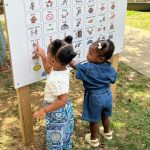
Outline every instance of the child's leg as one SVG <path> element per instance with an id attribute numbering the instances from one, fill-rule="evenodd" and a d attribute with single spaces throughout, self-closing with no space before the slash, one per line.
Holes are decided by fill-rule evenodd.
<path id="1" fill-rule="evenodd" d="M 110 140 L 113 138 L 112 133 L 113 135 L 113 131 L 111 131 L 110 126 L 110 121 L 108 117 L 103 117 L 102 120 L 103 127 L 101 127 L 99 128 L 100 132 L 100 133 L 105 139 Z"/>
<path id="2" fill-rule="evenodd" d="M 109 133 L 110 131 L 110 121 L 108 117 L 103 117 L 102 120 L 102 124 L 104 128 L 104 133 Z"/>
<path id="3" fill-rule="evenodd" d="M 112 137 L 113 131 L 111 131 L 110 126 L 110 121 L 108 117 L 110 117 L 112 114 L 112 99 L 111 92 L 110 89 L 107 93 L 106 91 L 104 98 L 105 96 L 104 102 L 103 111 L 102 109 L 101 118 L 103 127 L 100 127 L 100 133 L 104 138 L 109 140 L 113 138 Z"/>
<path id="4" fill-rule="evenodd" d="M 98 130 L 99 126 L 98 123 L 92 123 L 91 121 L 90 125 L 91 139 L 92 140 L 93 140 L 97 139 L 98 135 Z"/>
<path id="5" fill-rule="evenodd" d="M 90 122 L 90 132 L 92 132 L 85 135 L 85 139 L 90 145 L 94 147 L 98 147 L 100 143 L 99 144 L 98 135 L 98 123 L 94 123 Z"/>
<path id="6" fill-rule="evenodd" d="M 66 108 L 67 112 L 66 117 L 67 115 L 68 122 L 67 122 L 65 131 L 64 136 L 64 140 L 62 141 L 64 141 L 63 145 L 63 149 L 66 150 L 70 150 L 72 147 L 72 137 L 74 125 L 74 115 L 72 106 L 70 102 L 69 102 Z"/>
<path id="7" fill-rule="evenodd" d="M 72 143 L 73 145 L 72 140 L 72 136 L 73 132 L 74 122 L 75 121 L 71 120 L 67 123 L 66 128 L 63 139 L 63 150 L 70 150 L 72 147 Z"/>
<path id="8" fill-rule="evenodd" d="M 68 102 L 65 107 L 63 107 L 55 111 L 48 113 L 47 112 L 46 119 L 46 138 L 47 142 L 48 150 L 66 150 L 70 150 L 72 147 L 72 136 L 74 124 L 74 120 L 73 111 L 70 102 Z"/>

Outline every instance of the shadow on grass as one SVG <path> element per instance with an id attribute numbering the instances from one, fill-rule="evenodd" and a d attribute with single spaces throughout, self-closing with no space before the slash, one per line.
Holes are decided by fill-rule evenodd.
<path id="1" fill-rule="evenodd" d="M 110 141 L 105 141 L 99 134 L 99 138 L 101 143 L 100 147 L 94 149 L 98 150 L 102 149 L 105 150 L 109 149 L 114 150 L 148 150 L 150 146 L 149 142 L 150 140 L 150 103 L 149 98 L 150 84 L 150 80 L 131 69 L 122 63 L 119 66 L 119 75 L 117 83 L 117 97 L 113 104 L 113 115 L 111 119 L 112 123 L 112 128 L 114 131 L 114 138 Z M 24 147 L 21 140 L 20 125 L 18 111 L 16 92 L 12 86 L 12 78 L 11 74 L 2 74 L 0 78 L 2 85 L 0 89 L 1 121 L 0 127 L 2 140 L 0 143 L 0 149 L 19 150 L 30 150 L 32 147 Z M 82 83 L 75 79 L 75 75 L 72 71 L 71 78 L 71 84 L 70 98 L 73 104 L 75 115 L 75 126 L 73 138 L 74 150 L 94 150 L 85 142 L 84 138 L 85 134 L 89 132 L 88 123 L 81 120 L 81 116 L 83 104 L 83 90 Z M 45 124 L 44 120 L 43 120 L 34 124 L 34 137 L 35 139 L 34 144 L 37 150 L 46 150 L 45 135 Z M 42 81 L 37 83 L 30 86 L 31 90 L 32 98 L 32 109 L 34 112 L 37 108 L 42 106 L 43 93 L 44 89 L 45 81 Z"/>

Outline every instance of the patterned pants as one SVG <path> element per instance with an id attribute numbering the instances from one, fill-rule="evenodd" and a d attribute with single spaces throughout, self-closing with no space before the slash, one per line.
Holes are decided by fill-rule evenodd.
<path id="1" fill-rule="evenodd" d="M 48 113 L 47 112 L 46 119 L 46 138 L 48 149 L 49 150 L 70 150 L 72 147 L 72 136 L 74 125 L 74 116 L 72 106 L 69 100 L 68 103 L 63 107 L 55 111 Z M 45 105 L 47 105 L 50 103 L 45 102 Z"/>

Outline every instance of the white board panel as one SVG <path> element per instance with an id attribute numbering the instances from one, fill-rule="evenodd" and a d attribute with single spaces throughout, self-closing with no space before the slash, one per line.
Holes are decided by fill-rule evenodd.
<path id="1" fill-rule="evenodd" d="M 56 0 L 6 0 L 4 1 L 6 16 L 9 39 L 13 69 L 14 81 L 15 88 L 19 88 L 26 85 L 36 82 L 44 78 L 45 76 L 40 58 L 38 58 L 34 53 L 35 49 L 36 51 L 35 43 L 37 43 L 46 50 L 49 43 L 53 40 L 59 38 L 63 39 L 66 35 L 72 35 L 74 39 L 73 44 L 76 52 L 78 52 L 78 56 L 76 57 L 76 61 L 80 62 L 85 61 L 88 49 L 91 44 L 98 39 L 106 39 L 110 38 L 115 44 L 116 49 L 115 53 L 119 53 L 123 50 L 124 40 L 125 17 L 127 4 L 127 0 Z"/>

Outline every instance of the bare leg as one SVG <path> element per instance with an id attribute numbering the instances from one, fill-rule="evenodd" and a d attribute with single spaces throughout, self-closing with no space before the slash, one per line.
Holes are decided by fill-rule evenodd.
<path id="1" fill-rule="evenodd" d="M 91 136 L 91 140 L 93 140 L 97 139 L 98 135 L 98 130 L 99 126 L 98 123 L 90 123 L 90 128 Z"/>
<path id="2" fill-rule="evenodd" d="M 110 131 L 110 121 L 108 117 L 104 117 L 103 119 L 102 117 L 102 122 L 104 129 L 104 133 L 109 133 Z"/>

